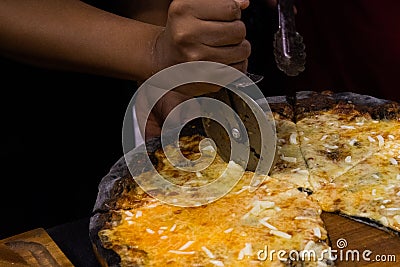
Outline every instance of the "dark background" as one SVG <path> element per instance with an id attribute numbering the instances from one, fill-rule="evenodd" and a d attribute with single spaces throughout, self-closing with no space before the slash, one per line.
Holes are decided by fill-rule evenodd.
<path id="1" fill-rule="evenodd" d="M 122 156 L 122 122 L 126 108 L 136 88 L 133 82 L 81 74 L 52 71 L 36 68 L 1 59 L 1 68 L 2 86 L 1 93 L 1 128 L 2 136 L 0 140 L 1 188 L 0 198 L 2 219 L 0 221 L 0 238 L 38 227 L 49 227 L 90 215 L 97 193 L 97 186 L 102 177 L 107 173 L 112 164 Z"/>

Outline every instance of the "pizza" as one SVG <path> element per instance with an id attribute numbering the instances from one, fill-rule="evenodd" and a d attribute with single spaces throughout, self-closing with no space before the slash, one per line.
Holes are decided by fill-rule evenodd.
<path id="1" fill-rule="evenodd" d="M 136 154 L 132 160 L 135 167 L 133 173 L 129 172 L 125 159 L 121 158 L 101 181 L 90 224 L 90 236 L 94 250 L 102 266 L 335 266 L 335 262 L 329 253 L 331 246 L 327 229 L 321 217 L 322 212 L 337 213 L 352 219 L 368 223 L 400 236 L 400 105 L 395 102 L 347 92 L 343 93 L 302 91 L 293 96 L 280 96 L 267 98 L 276 122 L 277 144 L 276 163 L 265 180 L 254 192 L 247 190 L 253 173 L 242 169 L 235 162 L 226 162 L 217 155 L 206 169 L 196 172 L 186 172 L 175 168 L 167 159 L 157 138 L 146 143 L 148 155 Z M 243 177 L 226 196 L 208 204 L 195 207 L 181 207 L 167 204 L 157 200 L 158 188 L 154 188 L 150 196 L 135 183 L 135 176 L 150 180 L 160 173 L 172 183 L 184 186 L 199 186 L 212 182 L 226 170 L 228 174 L 244 173 Z M 185 127 L 180 138 L 180 148 L 170 144 L 166 148 L 172 155 L 179 150 L 189 160 L 206 160 L 213 155 L 210 146 L 199 147 L 199 143 L 205 137 L 200 124 L 193 123 L 190 127 Z M 147 155 L 151 158 L 156 171 L 142 164 Z M 179 196 L 172 191 L 167 194 L 173 200 L 179 201 Z"/>

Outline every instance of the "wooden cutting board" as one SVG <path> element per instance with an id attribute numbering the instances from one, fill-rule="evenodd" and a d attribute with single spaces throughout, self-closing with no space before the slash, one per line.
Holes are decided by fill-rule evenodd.
<path id="1" fill-rule="evenodd" d="M 323 213 L 322 218 L 326 225 L 333 250 L 338 250 L 334 253 L 338 258 L 335 265 L 339 267 L 348 266 L 364 266 L 373 267 L 400 266 L 400 237 L 371 226 L 341 216 L 336 214 L 327 213 Z M 366 253 L 366 260 L 363 259 L 363 253 Z M 357 253 L 359 253 L 359 260 L 357 260 Z M 375 260 L 376 255 L 378 258 L 379 262 Z M 367 250 L 371 251 L 370 256 L 369 254 Z"/>
<path id="2" fill-rule="evenodd" d="M 20 266 L 45 267 L 73 267 L 73 265 L 43 228 L 38 228 L 1 240 L 0 241 L 0 267 L 13 266 L 19 267 Z"/>

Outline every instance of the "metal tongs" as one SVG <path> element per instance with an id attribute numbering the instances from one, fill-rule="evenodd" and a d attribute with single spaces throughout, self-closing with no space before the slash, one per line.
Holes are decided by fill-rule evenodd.
<path id="1" fill-rule="evenodd" d="M 296 76 L 305 69 L 306 58 L 305 47 L 302 36 L 296 31 L 295 23 L 294 4 L 294 0 L 279 0 L 278 3 L 279 27 L 277 32 L 275 33 L 273 42 L 275 59 L 278 68 L 289 76 Z"/>

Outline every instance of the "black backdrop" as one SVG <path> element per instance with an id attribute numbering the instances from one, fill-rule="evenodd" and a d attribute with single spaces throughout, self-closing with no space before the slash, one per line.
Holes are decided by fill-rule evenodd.
<path id="1" fill-rule="evenodd" d="M 112 164 L 122 156 L 121 135 L 123 117 L 128 103 L 136 88 L 133 82 L 81 74 L 51 71 L 24 65 L 2 59 L 1 64 L 1 128 L 2 136 L 0 140 L 1 188 L 0 198 L 2 219 L 0 221 L 0 238 L 38 227 L 49 227 L 90 215 L 97 193 L 97 185 L 102 177 L 107 173 Z"/>

